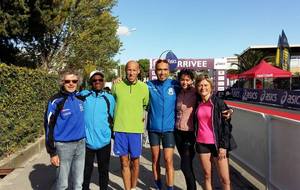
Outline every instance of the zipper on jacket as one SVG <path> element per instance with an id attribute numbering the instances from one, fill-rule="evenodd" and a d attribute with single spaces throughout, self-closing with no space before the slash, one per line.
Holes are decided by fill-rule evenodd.
<path id="1" fill-rule="evenodd" d="M 132 92 L 132 84 L 130 84 L 130 95 Z"/>
<path id="2" fill-rule="evenodd" d="M 163 127 L 164 123 L 163 120 L 164 122 L 164 110 L 165 106 L 164 101 L 165 97 L 164 99 L 164 86 L 162 86 L 162 92 L 163 90 L 162 94 L 163 98 L 162 96 L 163 100 L 163 110 L 162 115 L 162 119 L 161 123 L 162 121 L 161 132 L 165 132 L 163 131 L 164 125 Z"/>
<path id="3" fill-rule="evenodd" d="M 96 95 L 95 100 L 93 106 L 93 131 L 95 131 L 95 126 L 94 128 L 95 124 L 94 121 L 95 121 L 94 117 L 95 119 L 95 111 L 97 100 L 98 95 L 99 94 L 95 93 L 95 97 Z"/>

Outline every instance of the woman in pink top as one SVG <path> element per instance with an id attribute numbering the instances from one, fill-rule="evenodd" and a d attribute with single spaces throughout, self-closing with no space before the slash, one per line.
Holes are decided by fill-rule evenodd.
<path id="1" fill-rule="evenodd" d="M 192 165 L 193 165 L 193 159 L 195 155 L 194 145 L 195 145 L 194 119 L 195 107 L 197 104 L 197 97 L 195 88 L 193 86 L 193 82 L 194 76 L 191 70 L 184 69 L 179 72 L 178 78 L 181 88 L 179 94 L 177 95 L 176 114 L 176 123 L 175 136 L 176 146 L 178 151 L 181 158 L 181 169 L 184 175 L 186 181 L 186 185 L 188 190 L 196 190 L 196 184 L 195 177 Z"/>
<path id="2" fill-rule="evenodd" d="M 228 151 L 236 148 L 236 145 L 231 134 L 231 127 L 229 120 L 225 120 L 222 116 L 224 112 L 228 112 L 228 108 L 224 101 L 220 99 L 212 94 L 213 84 L 209 78 L 204 76 L 199 76 L 196 81 L 196 90 L 199 96 L 199 100 L 197 108 L 195 113 L 196 129 L 196 151 L 199 155 L 199 158 L 203 169 L 204 175 L 204 185 L 206 190 L 211 190 L 212 188 L 211 177 L 212 159 L 216 164 L 222 185 L 223 190 L 230 190 L 229 164 L 228 163 Z"/>

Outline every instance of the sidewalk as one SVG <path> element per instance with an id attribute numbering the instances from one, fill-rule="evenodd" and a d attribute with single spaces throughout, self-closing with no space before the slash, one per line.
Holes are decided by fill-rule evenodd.
<path id="1" fill-rule="evenodd" d="M 36 155 L 28 162 L 24 168 L 20 168 L 16 169 L 11 173 L 4 178 L 0 180 L 0 190 L 51 190 L 54 183 L 55 173 L 55 169 L 49 165 L 49 156 L 44 149 L 41 153 Z M 151 154 L 149 148 L 143 148 L 143 155 L 140 162 L 140 175 L 138 183 L 138 189 L 144 190 L 153 189 L 153 181 L 151 169 Z M 110 176 L 109 189 L 120 190 L 118 189 L 123 189 L 123 184 L 121 176 L 120 166 L 119 162 L 119 158 L 115 157 L 111 157 L 110 168 Z M 231 175 L 233 190 L 237 190 L 241 189 L 245 190 L 256 189 L 246 181 L 239 173 L 232 169 L 231 170 Z M 175 181 L 174 189 L 186 189 L 185 185 L 185 181 L 179 165 L 179 157 L 177 153 L 174 155 Z M 197 181 L 197 189 L 201 190 L 202 189 L 199 183 L 202 183 L 203 178 L 200 171 L 200 166 L 197 157 L 195 157 L 194 162 L 194 170 L 196 175 Z M 98 175 L 96 165 L 95 165 L 91 182 L 90 186 L 91 190 L 99 190 L 98 181 Z M 215 189 L 222 189 L 218 181 L 217 182 L 216 172 L 214 172 Z M 162 171 L 163 183 L 165 180 L 165 171 L 163 166 Z"/>

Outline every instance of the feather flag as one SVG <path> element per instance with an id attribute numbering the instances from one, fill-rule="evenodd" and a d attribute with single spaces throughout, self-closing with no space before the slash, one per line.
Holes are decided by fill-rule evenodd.
<path id="1" fill-rule="evenodd" d="M 282 65 L 282 69 L 285 70 L 289 71 L 290 63 L 290 59 L 289 46 L 287 38 L 283 30 L 282 29 L 281 39 L 281 43 L 282 51 L 281 56 L 282 54 L 281 60 Z"/>
<path id="2" fill-rule="evenodd" d="M 278 43 L 277 46 L 276 55 L 275 64 L 277 67 L 281 67 L 280 57 L 281 51 L 281 46 L 280 48 L 281 44 L 281 35 L 279 35 Z"/>
<path id="3" fill-rule="evenodd" d="M 178 60 L 177 56 L 171 51 L 169 51 L 166 55 L 166 59 L 167 59 L 169 63 L 169 67 L 170 71 L 175 71 L 177 66 Z"/>

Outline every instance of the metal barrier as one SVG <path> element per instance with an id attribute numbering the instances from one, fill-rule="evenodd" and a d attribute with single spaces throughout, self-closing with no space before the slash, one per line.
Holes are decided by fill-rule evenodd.
<path id="1" fill-rule="evenodd" d="M 239 165 L 259 181 L 264 184 L 266 190 L 272 190 L 296 190 L 300 189 L 300 153 L 299 149 L 300 141 L 300 121 L 283 118 L 237 107 L 235 107 L 235 112 L 232 121 L 234 127 L 233 134 L 239 147 L 231 153 L 233 160 L 237 161 Z"/>

